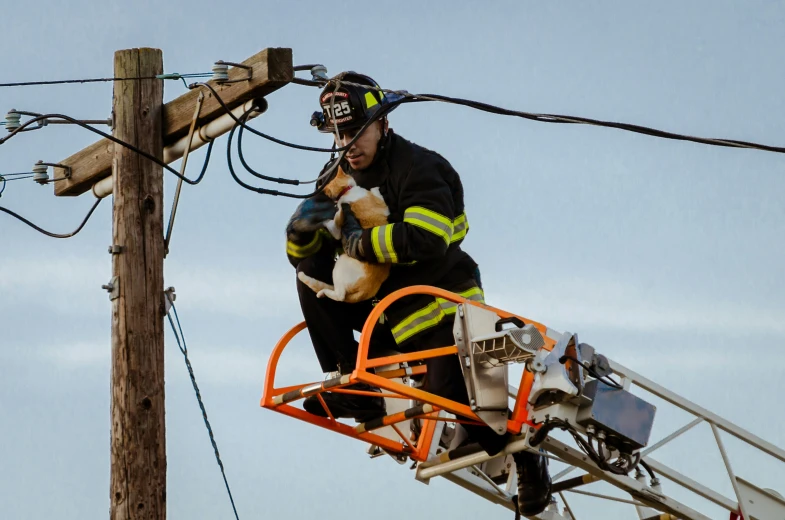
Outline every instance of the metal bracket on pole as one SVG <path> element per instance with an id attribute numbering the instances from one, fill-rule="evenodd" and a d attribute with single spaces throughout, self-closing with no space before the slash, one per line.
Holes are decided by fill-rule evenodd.
<path id="1" fill-rule="evenodd" d="M 119 279 L 117 276 L 113 276 L 108 284 L 102 285 L 102 289 L 106 290 L 109 294 L 110 301 L 116 300 L 119 296 Z"/>
<path id="2" fill-rule="evenodd" d="M 164 291 L 165 299 L 165 314 L 168 314 L 173 303 L 176 299 L 175 288 L 171 286 Z"/>

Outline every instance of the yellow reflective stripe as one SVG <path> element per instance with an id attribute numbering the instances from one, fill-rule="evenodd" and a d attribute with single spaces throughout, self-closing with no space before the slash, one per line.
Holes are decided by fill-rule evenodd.
<path id="1" fill-rule="evenodd" d="M 469 226 L 467 218 L 465 212 L 459 216 L 453 221 L 453 234 L 451 239 L 451 243 L 461 240 L 465 237 L 469 230 Z"/>
<path id="2" fill-rule="evenodd" d="M 293 242 L 287 240 L 287 254 L 296 258 L 304 258 L 317 252 L 321 246 L 322 242 L 322 235 L 321 231 L 316 233 L 313 239 L 307 245 L 299 245 Z"/>
<path id="3" fill-rule="evenodd" d="M 395 341 L 399 344 L 416 334 L 439 323 L 443 319 L 445 315 L 438 303 L 435 301 L 424 308 L 409 316 L 395 327 L 392 331 Z"/>
<path id="4" fill-rule="evenodd" d="M 449 245 L 453 232 L 453 223 L 446 217 L 434 211 L 421 207 L 414 206 L 406 209 L 404 216 L 404 222 L 417 226 L 441 237 Z"/>
<path id="5" fill-rule="evenodd" d="M 438 324 L 444 317 L 455 313 L 457 308 L 457 304 L 442 298 L 436 298 L 433 302 L 421 309 L 406 317 L 391 330 L 397 345 L 417 334 L 429 328 Z M 457 294 L 467 299 L 484 303 L 484 291 L 479 287 L 476 286 Z"/>
<path id="6" fill-rule="evenodd" d="M 391 263 L 397 263 L 398 259 L 395 251 L 393 245 L 393 236 L 392 238 L 393 225 L 384 225 L 385 231 L 385 244 L 387 248 Z"/>
<path id="7" fill-rule="evenodd" d="M 475 287 L 457 294 L 467 299 L 484 303 L 484 291 L 479 287 Z M 437 298 L 436 301 L 447 315 L 456 313 L 457 304 L 442 298 Z"/>
<path id="8" fill-rule="evenodd" d="M 393 239 L 392 235 L 394 223 L 375 227 L 371 231 L 371 240 L 375 256 L 380 263 L 397 263 L 398 259 L 393 244 Z"/>
<path id="9" fill-rule="evenodd" d="M 382 254 L 379 241 L 380 230 L 378 227 L 371 230 L 371 240 L 374 252 L 378 261 L 380 262 L 384 262 L 384 258 Z"/>
<path id="10" fill-rule="evenodd" d="M 365 98 L 366 108 L 370 108 L 375 105 L 379 103 L 378 102 L 376 98 L 373 94 L 372 92 L 366 92 L 365 94 Z"/>

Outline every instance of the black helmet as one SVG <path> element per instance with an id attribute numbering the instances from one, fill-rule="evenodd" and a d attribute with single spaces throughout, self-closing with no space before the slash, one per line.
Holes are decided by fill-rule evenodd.
<path id="1" fill-rule="evenodd" d="M 341 82 L 336 90 L 334 83 L 328 84 L 321 93 L 319 98 L 322 112 L 314 112 L 311 119 L 311 125 L 316 126 L 319 131 L 325 133 L 333 132 L 337 121 L 339 133 L 361 128 L 365 123 L 373 118 L 381 108 L 389 103 L 388 97 L 380 91 L 377 83 L 371 77 L 351 71 L 340 73 L 335 79 Z M 371 88 L 343 84 L 343 81 L 370 86 Z M 335 118 L 331 117 L 334 109 Z"/>

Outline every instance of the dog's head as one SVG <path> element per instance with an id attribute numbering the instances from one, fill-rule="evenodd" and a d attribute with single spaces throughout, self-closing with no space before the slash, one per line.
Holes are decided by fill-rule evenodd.
<path id="1" fill-rule="evenodd" d="M 334 200 L 338 199 L 347 191 L 356 185 L 356 181 L 350 176 L 345 173 L 340 166 L 335 176 L 326 186 L 324 192 L 327 196 Z"/>

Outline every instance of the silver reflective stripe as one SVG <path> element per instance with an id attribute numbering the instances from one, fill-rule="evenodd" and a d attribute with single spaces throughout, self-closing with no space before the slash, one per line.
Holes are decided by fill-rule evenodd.
<path id="1" fill-rule="evenodd" d="M 448 218 L 434 211 L 419 207 L 411 207 L 406 210 L 404 216 L 404 222 L 417 226 L 439 236 L 449 245 L 453 232 L 453 224 Z"/>
<path id="2" fill-rule="evenodd" d="M 482 289 L 476 287 L 459 294 L 469 300 L 484 303 L 484 295 Z M 448 315 L 455 313 L 458 304 L 441 298 L 436 299 L 444 313 Z"/>
<path id="3" fill-rule="evenodd" d="M 406 318 L 392 330 L 396 343 L 400 343 L 417 333 L 439 323 L 445 315 L 440 306 L 437 302 L 434 302 Z"/>
<path id="4" fill-rule="evenodd" d="M 444 317 L 455 313 L 457 308 L 457 304 L 442 298 L 436 298 L 436 300 L 400 321 L 392 330 L 395 341 L 399 344 L 420 332 L 438 324 Z M 457 294 L 466 299 L 485 303 L 483 290 L 476 286 Z"/>
<path id="5" fill-rule="evenodd" d="M 461 240 L 466 236 L 469 227 L 467 218 L 465 212 L 458 217 L 454 220 L 453 225 L 454 227 L 451 242 L 455 242 Z"/>
<path id="6" fill-rule="evenodd" d="M 371 240 L 374 252 L 379 262 L 389 262 L 396 263 L 398 260 L 392 242 L 392 236 L 393 224 L 388 224 L 373 228 L 371 236 Z"/>

